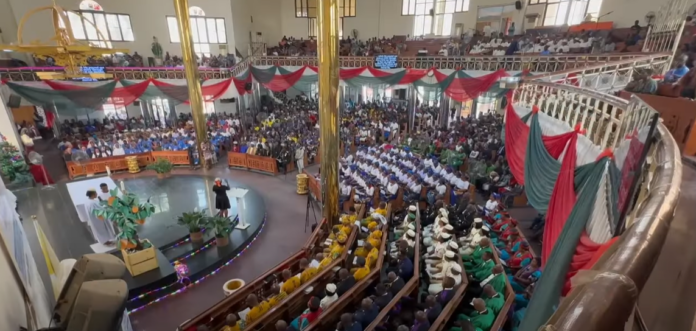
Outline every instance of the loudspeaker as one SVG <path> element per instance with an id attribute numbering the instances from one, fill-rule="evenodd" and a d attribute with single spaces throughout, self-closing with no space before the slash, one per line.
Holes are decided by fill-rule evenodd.
<path id="1" fill-rule="evenodd" d="M 432 16 L 434 16 L 434 9 L 430 9 L 429 11 L 429 15 Z"/>
<path id="2" fill-rule="evenodd" d="M 232 103 L 236 102 L 236 98 L 229 98 L 225 99 L 220 99 L 220 103 Z"/>
<path id="3" fill-rule="evenodd" d="M 517 10 L 521 10 L 522 8 L 522 4 L 520 0 L 518 0 L 515 2 L 515 6 Z"/>
<path id="4" fill-rule="evenodd" d="M 134 100 L 133 105 L 137 107 L 141 106 L 140 105 L 140 100 Z"/>
<path id="5" fill-rule="evenodd" d="M 246 83 L 244 87 L 246 91 L 251 91 L 252 89 L 252 83 Z"/>
<path id="6" fill-rule="evenodd" d="M 19 108 L 21 104 L 21 97 L 17 95 L 13 94 L 11 94 L 9 98 L 7 103 L 7 107 L 12 108 Z"/>

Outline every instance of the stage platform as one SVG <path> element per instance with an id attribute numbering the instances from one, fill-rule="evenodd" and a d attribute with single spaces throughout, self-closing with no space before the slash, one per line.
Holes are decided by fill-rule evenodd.
<path id="1" fill-rule="evenodd" d="M 129 299 L 127 308 L 132 311 L 171 293 L 181 290 L 185 287 L 179 283 L 172 264 L 177 260 L 189 267 L 189 277 L 192 282 L 207 276 L 234 258 L 249 245 L 260 232 L 265 222 L 265 206 L 262 196 L 252 188 L 227 178 L 230 187 L 249 190 L 243 198 L 244 207 L 242 210 L 244 218 L 249 227 L 243 230 L 234 229 L 230 236 L 230 244 L 225 247 L 217 247 L 212 232 L 205 233 L 203 243 L 193 243 L 189 241 L 187 228 L 177 224 L 177 218 L 184 212 L 189 212 L 195 209 L 211 215 L 217 212 L 214 208 L 215 195 L 212 191 L 214 178 L 192 175 L 177 175 L 164 179 L 145 175 L 141 177 L 125 179 L 124 184 L 126 191 L 137 195 L 144 200 L 149 199 L 155 207 L 155 212 L 138 231 L 139 237 L 149 239 L 157 249 L 159 268 L 134 277 L 128 273 L 124 278 L 129 287 Z M 50 226 L 43 226 L 49 239 L 60 259 L 71 258 L 78 258 L 83 254 L 105 249 L 95 246 L 92 237 L 84 223 L 79 220 L 83 217 L 80 207 L 89 188 L 99 189 L 99 184 L 105 183 L 111 188 L 121 186 L 120 180 L 115 182 L 107 176 L 87 178 L 65 184 L 58 184 L 56 190 L 39 192 L 43 201 L 46 195 L 63 204 L 72 205 L 73 208 L 61 208 L 61 214 L 48 213 L 45 215 Z M 230 195 L 231 208 L 228 214 L 233 217 L 238 216 L 237 200 Z M 115 249 L 106 249 L 107 252 L 120 257 L 121 252 Z"/>

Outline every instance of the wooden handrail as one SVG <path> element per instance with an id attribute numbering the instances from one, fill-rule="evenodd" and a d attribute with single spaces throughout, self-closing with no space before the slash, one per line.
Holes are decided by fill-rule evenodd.
<path id="1" fill-rule="evenodd" d="M 303 249 L 308 251 L 313 247 L 311 246 L 316 246 L 316 241 L 318 238 L 319 234 L 326 223 L 326 219 L 322 217 L 322 219 L 316 228 L 308 239 L 303 247 Z M 329 234 L 329 231 L 324 232 Z"/>
<path id="2" fill-rule="evenodd" d="M 307 327 L 304 331 L 317 331 L 328 330 L 326 325 L 331 325 L 337 322 L 336 318 L 340 318 L 341 312 L 345 310 L 349 303 L 357 299 L 361 299 L 365 297 L 364 293 L 368 286 L 375 280 L 379 281 L 380 274 L 382 268 L 387 247 L 388 231 L 388 226 L 384 225 L 382 240 L 380 247 L 378 260 L 375 265 L 374 269 L 363 279 L 356 284 L 349 290 L 340 297 L 337 301 L 333 302 L 327 310 L 323 312 L 319 319 L 316 320 Z"/>
<path id="3" fill-rule="evenodd" d="M 507 276 L 506 275 L 505 280 L 506 285 L 505 287 L 506 293 L 504 293 L 505 298 L 505 302 L 501 310 L 497 315 L 495 320 L 490 330 L 501 330 L 507 320 L 508 311 L 509 311 L 513 303 L 515 298 L 515 294 Z M 496 265 L 502 264 L 498 255 L 497 250 L 494 244 L 489 241 L 489 246 L 492 251 L 494 260 Z"/>
<path id="4" fill-rule="evenodd" d="M 392 310 L 400 301 L 405 296 L 412 293 L 416 290 L 417 291 L 419 285 L 420 261 L 421 254 L 420 253 L 420 213 L 418 213 L 416 220 L 416 234 L 414 252 L 414 269 L 412 277 L 405 285 L 381 311 L 375 319 L 364 331 L 372 331 L 382 324 L 384 320 Z"/>
<path id="5" fill-rule="evenodd" d="M 444 329 L 452 314 L 455 312 L 464 296 L 465 291 L 468 286 L 468 277 L 465 270 L 461 259 L 459 259 L 459 263 L 462 271 L 462 281 L 457 290 L 454 297 L 450 301 L 443 309 L 442 312 L 434 322 L 433 322 L 429 331 L 441 331 Z"/>
<path id="6" fill-rule="evenodd" d="M 300 299 L 305 295 L 305 291 L 308 287 L 317 288 L 315 283 L 333 278 L 334 274 L 333 269 L 340 264 L 347 263 L 346 259 L 348 256 L 349 247 L 351 247 L 356 240 L 359 230 L 356 226 L 352 226 L 352 230 L 346 243 L 346 247 L 343 252 L 340 258 L 335 260 L 318 274 L 310 280 L 303 284 L 260 318 L 250 324 L 245 326 L 245 330 L 251 330 L 262 329 L 265 327 L 274 323 L 282 317 L 289 307 L 295 305 L 298 299 Z"/>
<path id="7" fill-rule="evenodd" d="M 258 277 L 252 282 L 246 285 L 233 294 L 225 298 L 195 317 L 183 323 L 179 326 L 178 330 L 184 331 L 196 326 L 207 323 L 222 316 L 225 317 L 229 313 L 229 309 L 235 304 L 245 300 L 248 295 L 257 291 L 265 285 L 265 280 L 271 276 L 280 272 L 294 263 L 299 263 L 299 260 L 307 256 L 305 250 L 301 250 Z"/>

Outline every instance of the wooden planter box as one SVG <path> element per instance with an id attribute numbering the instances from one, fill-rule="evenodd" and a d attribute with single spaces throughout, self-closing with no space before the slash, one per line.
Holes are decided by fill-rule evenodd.
<path id="1" fill-rule="evenodd" d="M 122 256 L 127 268 L 133 277 L 151 270 L 159 268 L 156 256 L 155 246 L 150 245 L 151 247 L 146 249 L 129 254 L 126 250 L 122 250 Z M 148 242 L 150 241 L 144 238 L 143 242 Z"/>

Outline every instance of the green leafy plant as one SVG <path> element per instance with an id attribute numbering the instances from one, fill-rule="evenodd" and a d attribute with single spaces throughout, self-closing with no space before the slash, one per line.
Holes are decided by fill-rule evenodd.
<path id="1" fill-rule="evenodd" d="M 19 151 L 18 148 L 8 142 L 3 140 L 4 141 L 0 141 L 0 173 L 12 183 L 26 183 L 31 182 L 33 178 L 29 171 L 29 167 Z"/>
<path id="2" fill-rule="evenodd" d="M 156 161 L 146 167 L 146 169 L 150 170 L 154 170 L 157 174 L 165 174 L 171 172 L 173 168 L 173 164 L 168 160 L 164 158 L 157 158 Z"/>
<path id="3" fill-rule="evenodd" d="M 149 201 L 141 203 L 139 198 L 135 195 L 131 193 L 123 193 L 119 198 L 119 191 L 117 187 L 110 191 L 110 197 L 105 201 L 100 202 L 102 208 L 93 210 L 94 215 L 101 219 L 114 222 L 120 231 L 116 237 L 119 249 L 135 250 L 136 251 L 148 248 L 152 245 L 147 241 L 140 240 L 137 233 L 138 225 L 144 224 L 145 220 L 155 212 L 155 207 Z"/>
<path id="4" fill-rule="evenodd" d="M 208 227 L 206 216 L 203 212 L 195 211 L 190 213 L 185 212 L 180 216 L 178 217 L 177 222 L 180 225 L 188 227 L 189 232 L 193 233 L 200 232 L 204 230 Z"/>
<path id="5" fill-rule="evenodd" d="M 208 229 L 214 229 L 216 238 L 222 238 L 226 237 L 231 233 L 233 229 L 233 225 L 231 220 L 229 217 L 219 216 L 221 215 L 216 215 L 207 218 Z"/>

